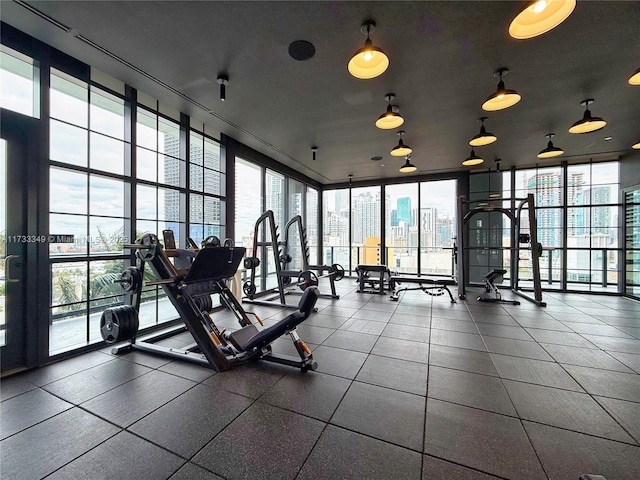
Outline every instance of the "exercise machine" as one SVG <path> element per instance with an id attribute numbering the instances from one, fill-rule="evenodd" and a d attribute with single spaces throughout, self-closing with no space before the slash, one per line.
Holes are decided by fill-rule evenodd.
<path id="1" fill-rule="evenodd" d="M 356 267 L 356 272 L 358 276 L 358 293 L 366 293 L 385 294 L 386 290 L 390 288 L 389 281 L 391 277 L 391 272 L 386 265 L 361 264 Z"/>
<path id="2" fill-rule="evenodd" d="M 393 301 L 398 301 L 400 292 L 409 291 L 420 290 L 429 295 L 434 296 L 440 296 L 446 293 L 450 296 L 451 303 L 456 303 L 452 293 L 448 287 L 457 285 L 456 280 L 451 277 L 447 277 L 412 275 L 392 275 L 389 279 L 389 287 L 393 290 L 390 299 Z M 404 284 L 416 285 L 418 286 L 401 286 Z"/>
<path id="3" fill-rule="evenodd" d="M 188 250 L 175 249 L 167 252 L 154 234 L 145 234 L 133 244 L 124 247 L 135 251 L 136 265 L 125 270 L 119 282 L 127 294 L 127 304 L 106 309 L 100 319 L 100 329 L 103 339 L 109 344 L 126 341 L 124 345 L 114 347 L 111 353 L 116 354 L 132 350 L 150 352 L 199 364 L 221 371 L 228 370 L 234 366 L 252 360 L 264 360 L 296 367 L 303 371 L 314 370 L 318 367 L 308 347 L 297 335 L 296 327 L 312 313 L 318 296 L 317 288 L 313 287 L 306 289 L 295 311 L 271 327 L 265 328 L 257 315 L 252 319 L 227 287 L 226 282 L 236 271 L 245 254 L 245 248 L 229 246 L 211 246 L 221 243 L 211 239 L 207 248 Z M 183 324 L 174 329 L 141 339 L 137 339 L 138 319 L 142 290 L 144 285 L 160 285 L 178 313 Z M 219 329 L 209 314 L 211 294 L 219 294 L 221 303 L 233 312 L 240 326 L 238 330 L 229 333 Z M 196 343 L 181 349 L 165 347 L 156 342 L 186 331 L 191 334 Z M 285 334 L 289 335 L 300 358 L 276 354 L 272 351 L 271 344 Z M 149 267 L 155 276 L 155 280 L 143 282 L 145 266 Z M 169 259 L 174 258 L 175 264 Z"/>
<path id="4" fill-rule="evenodd" d="M 513 208 L 506 208 L 495 206 L 477 207 L 466 211 L 468 204 L 463 196 L 458 198 L 458 257 L 457 268 L 458 294 L 459 298 L 464 299 L 466 295 L 466 291 L 470 251 L 479 251 L 491 254 L 497 253 L 501 256 L 503 250 L 507 249 L 511 250 L 510 279 L 510 288 L 513 293 L 539 306 L 546 306 L 546 302 L 542 301 L 542 291 L 540 273 L 540 257 L 542 253 L 542 246 L 537 239 L 537 223 L 535 213 L 535 203 L 533 194 L 528 194 L 526 198 L 520 199 L 499 199 L 500 205 L 510 200 Z M 511 228 L 512 247 L 503 247 L 492 242 L 490 246 L 486 246 L 487 242 L 481 241 L 479 245 L 470 245 L 469 221 L 477 214 L 496 212 L 504 215 L 510 220 Z M 519 285 L 520 253 L 526 250 L 530 251 L 530 258 L 533 281 L 533 296 L 527 295 Z M 500 233 L 495 232 L 501 245 L 502 233 L 502 226 L 500 226 Z M 520 231 L 528 226 L 529 233 L 524 233 Z M 486 237 L 487 233 L 479 230 L 476 232 Z M 488 203 L 495 202 L 495 199 L 488 199 Z M 520 243 L 529 245 L 521 247 Z M 526 215 L 522 212 L 526 207 Z M 528 222 L 523 226 L 524 221 Z"/>
<path id="5" fill-rule="evenodd" d="M 242 299 L 244 303 L 297 309 L 297 306 L 286 303 L 286 295 L 299 294 L 312 286 L 318 287 L 320 278 L 329 278 L 331 294 L 319 294 L 320 298 L 340 299 L 335 287 L 335 282 L 344 278 L 344 269 L 338 263 L 331 266 L 309 264 L 309 250 L 301 216 L 296 216 L 287 223 L 285 229 L 285 242 L 280 241 L 278 229 L 272 210 L 268 210 L 257 220 L 254 229 L 252 256 L 244 258 L 244 266 L 250 273 L 250 278 L 244 282 L 242 288 L 245 295 Z M 257 270 L 260 265 L 268 261 L 271 254 L 277 282 L 277 287 L 258 292 L 256 285 Z M 302 258 L 298 260 L 302 268 L 298 269 L 287 269 L 288 264 L 294 261 L 292 253 L 295 249 L 291 241 L 295 235 L 299 241 L 298 250 L 302 252 Z M 266 237 L 261 239 L 261 233 Z M 316 270 L 318 274 L 312 271 Z"/>
<path id="6" fill-rule="evenodd" d="M 498 279 L 502 280 L 503 276 L 507 271 L 503 269 L 493 269 L 484 276 L 485 292 L 477 297 L 477 301 L 492 303 L 508 303 L 514 305 L 520 305 L 520 302 L 516 300 L 509 300 L 503 299 L 499 290 L 495 283 Z"/>

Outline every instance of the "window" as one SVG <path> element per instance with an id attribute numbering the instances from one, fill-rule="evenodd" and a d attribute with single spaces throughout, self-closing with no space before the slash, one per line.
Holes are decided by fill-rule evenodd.
<path id="1" fill-rule="evenodd" d="M 382 222 L 381 207 L 381 187 L 376 187 L 351 188 L 351 258 L 353 267 L 359 264 L 381 264 L 381 226 Z"/>
<path id="2" fill-rule="evenodd" d="M 310 264 L 318 264 L 318 248 L 319 244 L 318 221 L 319 196 L 317 190 L 307 186 L 306 195 L 306 221 L 304 222 L 306 227 L 307 241 L 309 249 Z"/>
<path id="3" fill-rule="evenodd" d="M 386 264 L 393 270 L 402 273 L 416 273 L 418 269 L 418 242 L 420 231 L 419 220 L 418 183 L 394 185 L 385 187 L 386 202 L 385 221 Z"/>
<path id="4" fill-rule="evenodd" d="M 0 44 L 0 107 L 17 112 L 21 114 L 37 118 L 40 118 L 39 71 L 37 63 L 31 58 L 5 46 Z"/>
<path id="5" fill-rule="evenodd" d="M 329 265 L 336 263 L 340 264 L 347 270 L 355 269 L 357 265 L 351 266 L 349 253 L 350 249 L 350 237 L 349 228 L 350 208 L 349 203 L 350 193 L 348 189 L 342 189 L 338 190 L 323 190 L 323 263 Z"/>

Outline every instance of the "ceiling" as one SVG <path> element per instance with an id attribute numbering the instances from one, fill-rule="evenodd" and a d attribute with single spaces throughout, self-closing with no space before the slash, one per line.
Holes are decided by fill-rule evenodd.
<path id="1" fill-rule="evenodd" d="M 385 94 L 392 92 L 404 118 L 405 142 L 414 149 L 412 160 L 420 175 L 466 169 L 460 163 L 471 151 L 467 141 L 479 131 L 478 117 L 487 115 L 486 129 L 500 137 L 494 144 L 475 149 L 486 161 L 479 169 L 495 168 L 495 158 L 502 158 L 501 168 L 550 164 L 559 160 L 538 160 L 535 155 L 547 145 L 546 133 L 555 132 L 554 145 L 564 148 L 567 161 L 618 158 L 630 154 L 632 145 L 640 140 L 640 87 L 630 86 L 626 81 L 640 64 L 640 1 L 579 1 L 574 12 L 564 23 L 544 35 L 528 40 L 513 40 L 507 33 L 509 23 L 526 3 L 498 1 L 325 2 L 305 1 L 272 2 L 170 1 L 161 2 L 61 1 L 2 2 L 2 20 L 124 82 L 324 184 L 344 182 L 351 173 L 356 180 L 402 177 L 398 170 L 404 159 L 389 156 L 398 139 L 394 130 L 379 130 L 373 123 L 386 109 Z M 358 80 L 347 73 L 347 61 L 366 40 L 359 27 L 368 18 L 378 23 L 371 40 L 390 56 L 390 68 L 376 79 Z M 483 112 L 480 105 L 498 84 L 493 72 L 501 66 L 510 69 L 504 84 L 522 95 L 521 102 L 505 111 Z M 590 134 L 570 135 L 567 129 L 584 114 L 581 100 L 594 97 L 591 113 L 608 121 L 605 129 Z M 316 48 L 314 58 L 298 62 L 288 55 L 288 45 L 295 40 L 309 40 Z M 228 73 L 227 100 L 221 103 L 216 78 L 220 72 Z M 85 38 L 129 65 L 81 40 Z M 56 26 L 29 6 L 63 25 Z M 316 161 L 312 160 L 311 146 L 318 146 Z"/>

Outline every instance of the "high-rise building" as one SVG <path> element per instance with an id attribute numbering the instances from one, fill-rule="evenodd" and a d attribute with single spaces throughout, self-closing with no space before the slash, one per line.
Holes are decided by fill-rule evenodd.
<path id="1" fill-rule="evenodd" d="M 398 222 L 404 221 L 407 222 L 408 226 L 412 226 L 411 203 L 411 197 L 402 197 L 397 199 L 397 218 Z"/>
<path id="2" fill-rule="evenodd" d="M 420 209 L 420 221 L 421 243 L 421 247 L 433 247 L 438 245 L 436 236 L 437 232 L 437 209 L 433 207 L 424 207 Z"/>

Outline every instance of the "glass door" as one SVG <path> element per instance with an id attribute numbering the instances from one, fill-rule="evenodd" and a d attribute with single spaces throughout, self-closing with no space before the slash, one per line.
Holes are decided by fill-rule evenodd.
<path id="1" fill-rule="evenodd" d="M 27 269 L 29 262 L 27 256 L 29 245 L 39 241 L 46 242 L 46 238 L 36 238 L 35 234 L 27 231 L 25 214 L 26 184 L 26 166 L 36 161 L 31 156 L 29 138 L 33 139 L 33 133 L 37 127 L 38 120 L 3 111 L 3 121 L 0 144 L 0 335 L 0 356 L 2 373 L 19 368 L 30 366 L 29 351 L 34 352 L 38 334 L 25 323 Z"/>

